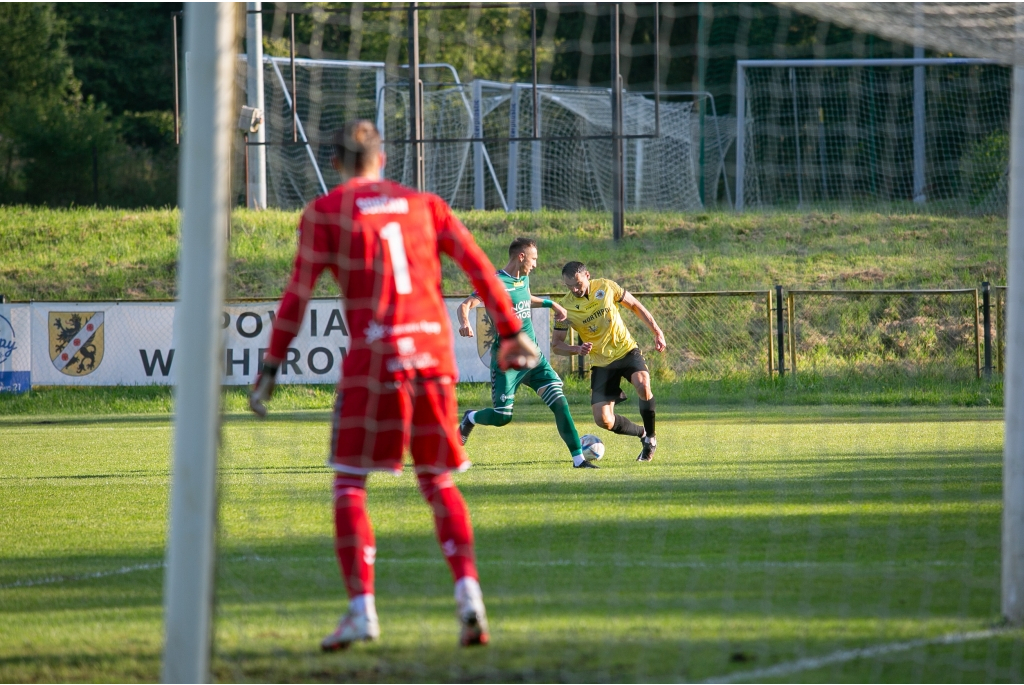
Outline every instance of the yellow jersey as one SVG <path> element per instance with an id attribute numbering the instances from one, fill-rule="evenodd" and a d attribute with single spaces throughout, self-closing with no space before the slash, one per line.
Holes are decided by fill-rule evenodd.
<path id="1" fill-rule="evenodd" d="M 606 279 L 591 279 L 586 297 L 577 297 L 570 292 L 561 299 L 560 304 L 567 310 L 567 321 L 556 321 L 554 325 L 555 330 L 567 330 L 570 326 L 577 331 L 583 343 L 592 343 L 593 347 L 590 354 L 593 366 L 605 366 L 621 358 L 638 346 L 620 316 L 618 304 L 625 295 L 624 289 L 613 281 Z"/>

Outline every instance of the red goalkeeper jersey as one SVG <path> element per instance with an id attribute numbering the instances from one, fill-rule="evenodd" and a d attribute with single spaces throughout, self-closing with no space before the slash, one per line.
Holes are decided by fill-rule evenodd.
<path id="1" fill-rule="evenodd" d="M 330 270 L 340 288 L 351 337 L 350 350 L 343 363 L 340 388 L 369 381 L 394 381 L 414 377 L 457 377 L 449 315 L 441 293 L 440 253 L 450 255 L 467 274 L 490 312 L 494 312 L 496 329 L 501 336 L 515 335 L 520 329 L 510 299 L 489 260 L 445 202 L 433 194 L 418 192 L 389 181 L 355 178 L 308 204 L 299 223 L 298 247 L 292 274 L 275 318 L 266 362 L 279 363 L 286 357 L 288 345 L 298 332 L 317 279 L 325 268 Z"/>

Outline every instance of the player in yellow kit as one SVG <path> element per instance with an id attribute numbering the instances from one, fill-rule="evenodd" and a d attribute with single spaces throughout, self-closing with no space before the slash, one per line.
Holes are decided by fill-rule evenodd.
<path id="1" fill-rule="evenodd" d="M 656 351 L 666 350 L 665 337 L 650 312 L 634 297 L 613 281 L 606 279 L 593 279 L 583 263 L 574 260 L 562 268 L 562 280 L 570 291 L 560 302 L 567 312 L 567 319 L 555 323 L 551 349 L 555 353 L 566 355 L 581 354 L 591 356 L 591 401 L 594 420 L 597 425 L 615 433 L 639 437 L 643 446 L 637 461 L 650 462 L 653 458 L 657 444 L 655 433 L 655 405 L 648 368 L 638 345 L 622 320 L 619 310 L 620 304 L 634 312 L 654 334 Z M 616 402 L 626 400 L 619 386 L 624 377 L 633 384 L 639 394 L 639 409 L 644 425 L 640 426 L 614 412 Z M 577 346 L 569 345 L 565 338 L 570 326 L 579 334 L 582 344 Z"/>

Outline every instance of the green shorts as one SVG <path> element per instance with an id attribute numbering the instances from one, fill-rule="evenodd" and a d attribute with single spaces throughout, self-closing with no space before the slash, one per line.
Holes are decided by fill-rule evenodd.
<path id="1" fill-rule="evenodd" d="M 547 359 L 542 355 L 537 366 L 531 369 L 525 369 L 501 371 L 495 366 L 491 366 L 492 400 L 493 407 L 498 413 L 511 416 L 516 392 L 519 386 L 524 384 L 540 394 L 542 398 L 549 404 L 562 395 L 562 381 L 552 367 Z"/>

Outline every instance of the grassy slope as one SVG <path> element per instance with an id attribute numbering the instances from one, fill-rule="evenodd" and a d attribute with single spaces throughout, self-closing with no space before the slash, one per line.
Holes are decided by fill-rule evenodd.
<path id="1" fill-rule="evenodd" d="M 457 478 L 475 517 L 482 578 L 492 620 L 493 646 L 470 652 L 455 649 L 450 582 L 411 476 L 373 478 L 369 502 L 378 537 L 378 590 L 384 640 L 325 657 L 314 648 L 345 606 L 331 550 L 328 476 L 321 465 L 327 426 L 321 421 L 229 421 L 225 429 L 215 671 L 220 680 L 379 681 L 547 681 L 698 680 L 844 649 L 982 628 L 997 620 L 1001 424 L 989 411 L 973 410 L 860 411 L 857 416 L 816 409 L 753 419 L 748 414 L 677 415 L 662 423 L 659 459 L 646 469 L 632 461 L 633 441 L 610 437 L 608 455 L 597 473 L 572 471 L 545 412 L 524 412 L 509 429 L 475 431 L 470 448 L 476 467 Z M 0 596 L 0 681 L 155 680 L 158 674 L 163 537 L 166 518 L 169 427 L 167 421 L 110 419 L 74 423 L 74 432 L 26 422 L 3 427 L 9 450 L 0 465 Z M 1020 681 L 1023 637 L 1019 631 L 965 646 L 930 647 L 793 675 L 813 681 Z M 510 434 L 531 452 L 508 451 Z"/>
<path id="2" fill-rule="evenodd" d="M 593 273 L 615 278 L 632 290 L 704 290 L 761 288 L 773 285 L 852 288 L 974 286 L 982 280 L 1005 284 L 1006 220 L 992 217 L 886 216 L 874 213 L 820 214 L 637 214 L 628 217 L 627 238 L 617 245 L 609 237 L 609 218 L 604 214 L 549 212 L 539 213 L 460 212 L 463 219 L 494 262 L 503 262 L 510 238 L 524 233 L 540 240 L 540 267 L 533 278 L 535 291 L 560 289 L 557 278 L 561 264 L 573 258 L 588 262 Z M 0 241 L 5 251 L 0 267 L 0 291 L 12 299 L 127 299 L 174 297 L 177 244 L 177 211 L 52 210 L 16 207 L 0 209 Z M 288 274 L 294 249 L 295 213 L 236 211 L 233 218 L 229 294 L 235 297 L 278 297 Z M 445 291 L 456 294 L 468 292 L 468 284 L 453 263 L 444 263 Z"/>

